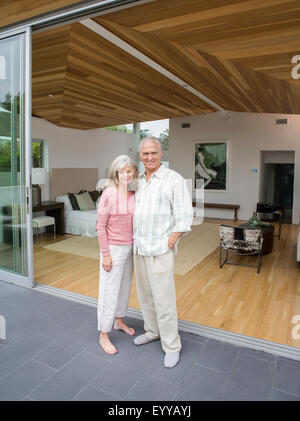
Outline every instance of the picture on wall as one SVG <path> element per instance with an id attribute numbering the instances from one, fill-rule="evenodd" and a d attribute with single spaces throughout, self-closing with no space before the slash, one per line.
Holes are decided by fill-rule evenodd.
<path id="1" fill-rule="evenodd" d="M 226 191 L 227 187 L 227 142 L 209 143 L 197 142 L 195 145 L 195 189 L 197 180 L 202 179 L 204 180 L 204 189 L 207 190 Z"/>

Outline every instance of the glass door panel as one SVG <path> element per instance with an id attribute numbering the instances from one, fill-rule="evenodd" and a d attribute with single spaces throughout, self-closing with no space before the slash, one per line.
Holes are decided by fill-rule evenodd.
<path id="1" fill-rule="evenodd" d="M 30 86 L 28 82 L 28 74 L 30 55 L 28 45 L 29 30 L 15 35 L 0 39 L 0 280 L 14 282 L 28 286 L 32 286 L 32 250 L 29 231 L 31 230 L 30 195 L 29 161 L 27 155 L 31 151 L 28 146 L 30 129 L 30 120 L 28 116 L 29 111 L 27 94 L 30 98 Z"/>

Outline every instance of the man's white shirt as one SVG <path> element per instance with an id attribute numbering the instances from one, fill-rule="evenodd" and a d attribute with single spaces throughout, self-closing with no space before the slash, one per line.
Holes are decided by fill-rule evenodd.
<path id="1" fill-rule="evenodd" d="M 170 235 L 174 232 L 186 232 L 191 231 L 193 216 L 192 200 L 184 178 L 177 172 L 165 167 L 162 163 L 160 168 L 152 174 L 147 183 L 145 173 L 140 176 L 138 186 L 135 197 L 135 210 L 133 222 L 134 244 L 134 253 L 146 256 L 156 256 L 169 252 L 168 241 Z M 177 243 L 174 249 L 175 254 L 177 250 Z"/>

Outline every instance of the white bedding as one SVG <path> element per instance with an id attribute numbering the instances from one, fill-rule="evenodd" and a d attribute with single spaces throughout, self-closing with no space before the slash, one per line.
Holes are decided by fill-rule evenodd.
<path id="1" fill-rule="evenodd" d="M 95 221 L 95 216 L 96 218 L 97 211 L 96 210 L 78 211 L 79 210 L 75 211 L 69 212 L 69 218 L 73 220 L 84 221 Z"/>
<path id="2" fill-rule="evenodd" d="M 97 235 L 96 227 L 97 219 L 97 210 L 80 211 L 76 210 L 76 211 L 73 210 L 68 196 L 58 196 L 55 200 L 59 202 L 63 202 L 65 206 L 65 210 L 64 214 L 65 218 L 65 232 L 70 234 L 79 235 L 90 237 L 96 237 Z"/>

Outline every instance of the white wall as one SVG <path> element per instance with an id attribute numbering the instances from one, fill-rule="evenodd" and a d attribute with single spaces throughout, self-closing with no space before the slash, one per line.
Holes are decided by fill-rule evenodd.
<path id="1" fill-rule="evenodd" d="M 256 204 L 259 200 L 260 168 L 261 151 L 280 150 L 288 151 L 295 150 L 295 173 L 293 219 L 293 223 L 299 223 L 300 203 L 300 115 L 262 114 L 256 113 L 218 112 L 204 115 L 170 119 L 170 132 L 169 151 L 170 167 L 178 171 L 187 179 L 194 179 L 194 144 L 198 141 L 213 141 L 229 140 L 229 177 L 228 192 L 213 192 L 205 191 L 205 201 L 215 203 L 232 203 L 240 205 L 238 218 L 247 220 L 256 208 Z M 212 217 L 230 218 L 233 212 L 209 209 L 205 214 Z M 275 119 L 288 117 L 289 125 L 275 125 Z M 191 128 L 181 128 L 182 122 L 190 122 Z M 256 168 L 259 172 L 251 172 Z"/>
<path id="2" fill-rule="evenodd" d="M 46 141 L 46 146 L 48 150 L 48 156 L 46 160 L 49 162 L 49 169 L 54 168 L 99 168 L 99 178 L 105 178 L 105 171 L 110 165 L 113 159 L 122 154 L 126 154 L 135 159 L 136 157 L 137 144 L 134 135 L 125 133 L 102 129 L 88 130 L 84 131 L 59 127 L 45 120 L 37 118 L 32 118 L 32 137 L 35 139 L 42 139 Z M 42 200 L 49 200 L 49 186 L 42 186 Z"/>
<path id="3" fill-rule="evenodd" d="M 295 159 L 293 151 L 265 151 L 267 152 L 262 152 L 262 158 L 264 163 L 268 163 L 277 164 L 277 163 L 284 164 L 294 164 L 294 159 Z"/>

